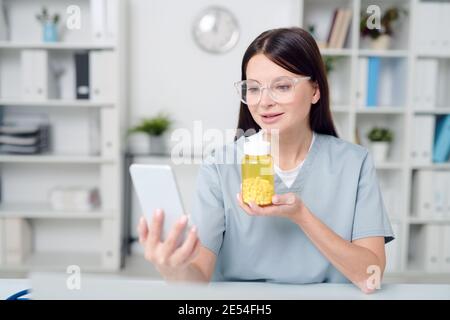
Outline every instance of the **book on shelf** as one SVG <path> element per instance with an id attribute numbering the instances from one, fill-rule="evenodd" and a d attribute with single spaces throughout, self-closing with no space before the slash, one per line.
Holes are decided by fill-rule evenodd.
<path id="1" fill-rule="evenodd" d="M 94 41 L 113 41 L 116 37 L 116 31 L 118 15 L 118 0 L 90 0 L 90 9 L 92 29 L 92 37 Z"/>
<path id="2" fill-rule="evenodd" d="M 450 225 L 444 225 L 446 226 L 442 226 L 443 230 L 443 240 L 442 238 L 443 248 L 442 267 L 442 271 L 446 272 L 450 272 Z"/>
<path id="3" fill-rule="evenodd" d="M 78 52 L 74 54 L 75 66 L 75 74 L 76 80 L 75 78 L 76 85 L 75 89 L 76 95 L 76 99 L 90 99 L 89 71 L 90 67 L 89 54 L 88 52 Z"/>
<path id="4" fill-rule="evenodd" d="M 367 90 L 368 68 L 368 58 L 366 57 L 359 57 L 358 60 L 358 84 L 356 100 L 357 106 L 361 107 L 366 106 L 367 100 Z"/>
<path id="5" fill-rule="evenodd" d="M 5 250 L 5 263 L 11 265 L 22 264 L 30 253 L 32 248 L 31 244 L 32 240 L 32 233 L 31 229 L 30 222 L 25 219 L 15 218 L 8 218 L 4 220 L 4 226 L 5 242 L 4 246 Z"/>
<path id="6" fill-rule="evenodd" d="M 49 99 L 57 98 L 58 91 L 57 88 L 57 81 L 54 73 L 50 65 L 49 58 L 49 54 L 47 50 L 37 49 L 27 49 L 21 51 L 21 95 L 24 100 L 29 101 L 45 101 Z"/>
<path id="7" fill-rule="evenodd" d="M 433 151 L 433 163 L 443 163 L 448 161 L 450 156 L 450 115 L 444 115 L 446 116 L 438 117 L 436 122 L 436 126 L 434 146 Z"/>
<path id="8" fill-rule="evenodd" d="M 349 31 L 351 23 L 352 15 L 352 10 L 350 9 L 339 8 L 334 10 L 329 31 L 327 39 L 327 48 L 335 48 L 339 49 L 344 47 Z"/>
<path id="9" fill-rule="evenodd" d="M 413 101 L 415 109 L 432 109 L 436 107 L 437 98 L 437 94 L 438 66 L 438 61 L 435 59 L 418 59 L 416 66 L 416 74 L 414 86 L 414 94 Z"/>
<path id="10" fill-rule="evenodd" d="M 89 71 L 89 75 L 91 88 L 91 101 L 113 101 L 118 91 L 115 84 L 116 76 L 110 66 L 114 64 L 114 60 L 115 56 L 113 52 L 109 51 L 91 51 L 89 54 L 89 58 L 91 63 L 91 67 Z"/>
<path id="11" fill-rule="evenodd" d="M 412 193 L 412 206 L 414 215 L 421 218 L 441 218 L 450 217 L 449 193 L 450 181 L 450 173 L 445 171 L 421 170 L 417 170 L 414 175 Z"/>
<path id="12" fill-rule="evenodd" d="M 417 37 L 415 37 L 417 48 L 422 51 L 441 52 L 450 52 L 450 33 L 446 31 L 450 29 L 450 21 L 448 18 L 450 15 L 450 3 L 446 2 L 430 1 L 419 1 L 417 9 Z"/>
<path id="13" fill-rule="evenodd" d="M 418 260 L 427 272 L 434 272 L 438 273 L 450 271 L 450 225 L 445 225 L 429 224 L 423 226 L 418 232 L 418 246 L 415 248 Z"/>
<path id="14" fill-rule="evenodd" d="M 378 105 L 379 84 L 380 72 L 380 64 L 381 62 L 379 57 L 368 57 L 367 78 L 367 100 L 366 105 L 369 107 L 374 107 Z"/>
<path id="15" fill-rule="evenodd" d="M 413 117 L 412 138 L 411 149 L 410 153 L 412 162 L 417 165 L 426 165 L 432 163 L 433 151 L 435 128 L 435 115 L 417 115 Z"/>
<path id="16" fill-rule="evenodd" d="M 401 225 L 398 223 L 392 223 L 392 227 L 395 239 L 386 245 L 386 272 L 396 272 L 400 271 L 401 261 L 401 245 L 400 239 L 402 238 L 401 231 Z"/>

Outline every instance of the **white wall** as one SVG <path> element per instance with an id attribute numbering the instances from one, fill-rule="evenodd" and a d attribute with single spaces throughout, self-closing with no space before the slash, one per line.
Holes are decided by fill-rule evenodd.
<path id="1" fill-rule="evenodd" d="M 176 120 L 175 126 L 191 129 L 195 120 L 202 120 L 203 129 L 212 128 L 226 129 L 235 128 L 237 121 L 239 101 L 235 95 L 233 83 L 240 80 L 240 69 L 242 57 L 250 42 L 259 34 L 267 29 L 277 27 L 298 25 L 300 14 L 298 0 L 226 0 L 211 1 L 205 0 L 174 1 L 152 0 L 130 0 L 129 17 L 129 87 L 130 125 L 134 124 L 142 117 L 153 115 L 162 110 L 169 112 Z M 237 45 L 232 51 L 221 55 L 213 55 L 204 52 L 195 45 L 191 32 L 193 22 L 198 14 L 209 5 L 219 5 L 227 8 L 235 14 L 241 27 L 241 35 Z M 138 150 L 144 141 L 135 136 L 129 140 Z"/>

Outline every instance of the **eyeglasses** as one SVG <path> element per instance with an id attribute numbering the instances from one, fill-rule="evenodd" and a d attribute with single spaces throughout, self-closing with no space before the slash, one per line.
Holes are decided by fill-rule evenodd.
<path id="1" fill-rule="evenodd" d="M 263 90 L 267 88 L 271 98 L 278 103 L 287 103 L 292 102 L 295 96 L 295 86 L 302 80 L 309 80 L 312 78 L 308 76 L 296 77 L 283 76 L 273 79 L 268 85 L 264 86 L 256 80 L 247 80 L 239 81 L 234 84 L 240 99 L 245 104 L 251 106 L 260 104 Z"/>

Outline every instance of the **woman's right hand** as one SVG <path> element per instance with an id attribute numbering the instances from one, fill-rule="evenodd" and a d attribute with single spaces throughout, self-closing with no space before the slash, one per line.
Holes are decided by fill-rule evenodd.
<path id="1" fill-rule="evenodd" d="M 195 226 L 190 229 L 182 245 L 177 248 L 177 240 L 187 226 L 187 216 L 183 215 L 172 228 L 164 242 L 161 241 L 161 235 L 163 227 L 164 217 L 162 210 L 158 209 L 154 212 L 150 225 L 148 225 L 145 218 L 141 217 L 138 228 L 139 237 L 139 241 L 144 248 L 145 252 L 144 257 L 151 262 L 166 280 L 177 279 L 189 265 L 199 252 L 201 246 L 197 235 L 197 231 Z"/>

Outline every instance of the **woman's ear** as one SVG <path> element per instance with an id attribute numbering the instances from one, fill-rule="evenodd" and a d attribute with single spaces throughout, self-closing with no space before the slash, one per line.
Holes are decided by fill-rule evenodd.
<path id="1" fill-rule="evenodd" d="M 315 82 L 313 86 L 314 88 L 314 92 L 312 98 L 312 102 L 310 103 L 315 104 L 320 100 L 320 89 L 318 84 L 316 83 Z"/>

